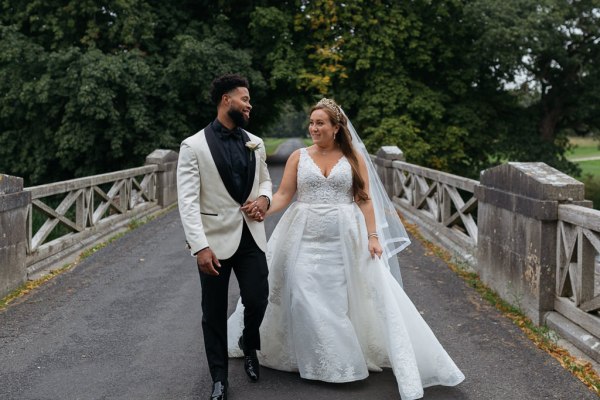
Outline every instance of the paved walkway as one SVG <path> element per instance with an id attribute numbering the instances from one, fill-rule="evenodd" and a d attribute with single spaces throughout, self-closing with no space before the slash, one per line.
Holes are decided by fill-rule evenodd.
<path id="1" fill-rule="evenodd" d="M 200 308 L 200 285 L 195 264 L 185 248 L 181 224 L 176 209 L 135 230 L 86 259 L 72 271 L 59 276 L 0 312 L 0 399 L 30 400 L 51 399 L 207 399 L 211 384 L 203 348 Z M 466 375 L 466 381 L 454 388 L 437 387 L 425 389 L 425 399 L 596 399 L 594 394 L 549 356 L 535 347 L 518 328 L 500 314 L 448 269 L 446 265 L 415 242 L 400 255 L 406 291 L 454 360 Z M 254 384 L 247 382 L 240 359 L 230 362 L 230 400 L 279 399 L 343 400 L 374 399 L 399 399 L 394 376 L 389 370 L 373 374 L 364 381 L 347 384 L 330 384 L 301 380 L 298 375 L 263 368 L 260 383 Z M 231 281 L 230 310 L 237 299 L 236 281 Z M 274 166 L 271 172 L 275 182 L 281 178 L 282 166 Z M 270 219 L 266 226 L 271 231 L 275 221 Z"/>
<path id="2" fill-rule="evenodd" d="M 293 138 L 287 140 L 277 147 L 276 151 L 273 154 L 269 156 L 267 161 L 269 165 L 278 164 L 284 164 L 291 153 L 295 150 L 299 148 L 305 147 L 304 142 L 299 138 Z"/>
<path id="3" fill-rule="evenodd" d="M 567 159 L 572 162 L 576 162 L 591 161 L 600 160 L 600 155 L 595 155 L 597 156 L 592 156 L 573 158 L 572 158 Z"/>

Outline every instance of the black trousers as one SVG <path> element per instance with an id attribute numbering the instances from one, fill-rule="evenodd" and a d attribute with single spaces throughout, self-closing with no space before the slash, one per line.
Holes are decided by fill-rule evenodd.
<path id="1" fill-rule="evenodd" d="M 219 260 L 222 268 L 216 268 L 220 275 L 212 276 L 200 272 L 200 276 L 202 291 L 202 325 L 206 352 L 210 371 L 213 381 L 227 381 L 228 369 L 227 324 L 228 298 L 228 287 L 232 269 L 239 283 L 241 299 L 244 306 L 244 323 L 243 338 L 246 349 L 260 349 L 260 341 L 259 328 L 264 316 L 268 301 L 268 270 L 265 254 L 257 245 L 245 223 L 239 247 L 231 258 L 224 260 Z"/>

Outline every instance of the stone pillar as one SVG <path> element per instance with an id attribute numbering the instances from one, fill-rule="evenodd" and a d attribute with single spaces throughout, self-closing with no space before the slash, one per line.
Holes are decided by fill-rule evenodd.
<path id="1" fill-rule="evenodd" d="M 591 202 L 584 201 L 584 184 L 543 163 L 525 163 L 511 162 L 506 164 L 485 170 L 481 174 L 480 184 L 475 187 L 475 194 L 478 200 L 478 228 L 477 269 L 483 282 L 497 292 L 505 300 L 518 307 L 538 325 L 544 322 L 544 314 L 554 309 L 558 204 L 567 202 L 591 206 Z"/>
<path id="2" fill-rule="evenodd" d="M 23 190 L 23 178 L 0 174 L 0 298 L 5 296 L 25 282 L 27 278 L 26 265 L 27 231 L 27 209 L 31 202 L 31 193 Z"/>
<path id="3" fill-rule="evenodd" d="M 392 166 L 392 161 L 406 161 L 403 152 L 396 146 L 383 146 L 376 152 L 376 158 L 373 160 L 374 164 L 378 166 L 379 175 L 388 195 L 392 199 L 394 192 L 394 172 Z"/>
<path id="4" fill-rule="evenodd" d="M 145 165 L 154 164 L 158 165 L 157 178 L 157 184 L 156 188 L 157 192 L 157 200 L 159 205 L 164 208 L 169 206 L 177 201 L 177 185 L 176 174 L 178 157 L 178 153 L 171 150 L 157 149 L 147 156 L 146 159 Z"/>

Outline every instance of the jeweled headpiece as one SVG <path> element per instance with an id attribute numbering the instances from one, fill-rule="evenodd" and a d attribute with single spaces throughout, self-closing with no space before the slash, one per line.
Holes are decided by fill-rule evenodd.
<path id="1" fill-rule="evenodd" d="M 317 106 L 323 106 L 333 111 L 336 117 L 336 122 L 340 122 L 342 114 L 340 109 L 336 102 L 332 99 L 326 98 L 322 98 L 317 104 Z"/>

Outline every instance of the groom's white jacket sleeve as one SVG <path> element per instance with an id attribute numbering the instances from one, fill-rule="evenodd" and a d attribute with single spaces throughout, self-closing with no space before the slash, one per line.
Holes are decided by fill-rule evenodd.
<path id="1" fill-rule="evenodd" d="M 266 196 L 269 200 L 269 205 L 272 200 L 272 183 L 266 162 L 266 151 L 265 146 L 263 141 L 259 139 L 260 143 L 259 147 L 257 151 L 259 153 L 260 157 L 258 165 L 259 183 L 258 192 L 258 196 Z"/>
<path id="2" fill-rule="evenodd" d="M 194 152 L 188 144 L 184 142 L 180 148 L 177 172 L 178 204 L 185 235 L 192 254 L 209 246 L 202 223 L 199 197 L 201 184 L 198 161 Z"/>

